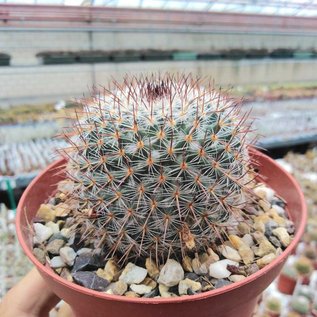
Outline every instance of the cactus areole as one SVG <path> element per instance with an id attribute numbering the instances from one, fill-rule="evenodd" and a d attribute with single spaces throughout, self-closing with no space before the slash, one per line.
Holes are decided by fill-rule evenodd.
<path id="1" fill-rule="evenodd" d="M 246 118 L 239 115 L 239 104 L 216 91 L 210 84 L 202 85 L 200 81 L 188 76 L 181 75 L 177 76 L 164 75 L 138 78 L 126 78 L 122 84 L 117 83 L 110 89 L 94 95 L 93 99 L 83 105 L 84 113 L 80 113 L 72 127 L 63 134 L 70 146 L 64 151 L 68 161 L 66 168 L 68 178 L 73 182 L 74 186 L 70 199 L 77 202 L 78 208 L 76 216 L 81 229 L 99 241 L 99 245 L 108 249 L 108 257 L 119 256 L 122 262 L 141 256 L 156 258 L 160 263 L 170 256 L 183 257 L 188 251 L 197 251 L 222 238 L 223 230 L 243 218 L 244 209 L 252 200 L 252 192 L 248 185 L 252 180 L 253 173 L 247 151 L 249 127 L 245 123 Z"/>

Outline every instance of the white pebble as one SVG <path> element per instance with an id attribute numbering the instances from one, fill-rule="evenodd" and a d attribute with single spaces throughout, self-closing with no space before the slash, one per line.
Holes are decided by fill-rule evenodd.
<path id="1" fill-rule="evenodd" d="M 224 260 L 223 260 L 210 264 L 209 269 L 209 275 L 212 277 L 220 279 L 229 277 L 231 274 L 232 273 L 228 270 L 227 269 L 227 265 L 233 265 L 238 267 L 240 265 L 236 262 L 231 260 L 226 259 Z"/>
<path id="2" fill-rule="evenodd" d="M 142 284 L 132 284 L 131 286 L 130 284 L 130 289 L 134 292 L 140 295 L 143 295 L 147 293 L 151 292 L 152 288 L 151 286 L 147 286 Z"/>
<path id="3" fill-rule="evenodd" d="M 34 223 L 33 226 L 34 228 L 36 241 L 39 243 L 42 243 L 47 240 L 53 235 L 53 231 L 51 228 L 47 227 L 46 226 L 39 223 Z"/>
<path id="4" fill-rule="evenodd" d="M 224 245 L 220 247 L 221 254 L 226 258 L 228 259 L 236 262 L 240 262 L 241 261 L 241 257 L 237 251 L 229 246 Z"/>
<path id="5" fill-rule="evenodd" d="M 169 259 L 165 264 L 162 269 L 159 276 L 158 281 L 158 283 L 162 284 L 168 287 L 171 287 L 177 285 L 180 281 L 184 279 L 184 271 L 180 263 L 172 259 Z"/>
<path id="6" fill-rule="evenodd" d="M 59 252 L 61 257 L 66 264 L 70 266 L 72 266 L 76 257 L 76 253 L 71 247 L 65 246 L 67 247 L 62 247 Z"/>
<path id="7" fill-rule="evenodd" d="M 54 269 L 65 267 L 66 265 L 66 264 L 60 256 L 55 256 L 57 257 L 53 257 L 50 261 L 50 264 L 51 268 L 56 268 Z"/>
<path id="8" fill-rule="evenodd" d="M 125 282 L 125 283 L 129 285 L 132 284 L 138 284 L 142 282 L 145 278 L 147 275 L 147 270 L 134 264 L 130 262 L 127 265 L 121 274 L 119 278 L 119 280 L 121 280 Z"/>

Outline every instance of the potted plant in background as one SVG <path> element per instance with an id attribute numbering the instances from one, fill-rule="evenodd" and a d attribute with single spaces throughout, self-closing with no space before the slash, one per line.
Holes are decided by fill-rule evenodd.
<path id="1" fill-rule="evenodd" d="M 277 286 L 279 291 L 284 294 L 292 295 L 296 286 L 298 275 L 297 271 L 294 267 L 293 265 L 287 264 L 283 267 L 283 268 L 278 278 Z"/>
<path id="2" fill-rule="evenodd" d="M 83 112 L 63 135 L 70 146 L 63 150 L 64 158 L 49 167 L 30 184 L 20 201 L 17 216 L 17 234 L 23 248 L 54 292 L 71 305 L 76 316 L 106 316 L 110 311 L 113 316 L 196 316 L 251 317 L 259 296 L 278 274 L 290 252 L 296 246 L 305 227 L 306 211 L 303 195 L 294 179 L 269 158 L 251 148 L 248 142 L 249 126 L 245 123 L 246 117 L 240 114 L 236 102 L 214 90 L 210 84 L 204 84 L 190 76 L 159 76 L 126 78 L 122 84 L 114 83 L 113 88 L 92 96 L 89 103 L 83 102 Z M 268 240 L 269 232 L 275 239 Z"/>
<path id="3" fill-rule="evenodd" d="M 313 271 L 313 266 L 311 260 L 304 256 L 302 256 L 296 260 L 294 264 L 294 266 L 300 276 L 300 280 L 301 284 L 307 285 L 309 284 L 311 275 Z"/>
<path id="4" fill-rule="evenodd" d="M 301 317 L 305 317 L 309 315 L 310 311 L 310 302 L 306 297 L 302 296 L 294 296 L 291 300 L 290 305 L 292 309 L 293 310 L 297 313 L 300 314 Z"/>
<path id="5" fill-rule="evenodd" d="M 265 312 L 267 316 L 272 317 L 279 317 L 281 313 L 281 301 L 279 298 L 275 297 L 270 297 L 266 299 L 265 304 Z"/>

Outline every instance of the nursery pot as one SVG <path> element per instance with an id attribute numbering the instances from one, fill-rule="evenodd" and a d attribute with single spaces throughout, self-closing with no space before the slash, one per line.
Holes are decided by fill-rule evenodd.
<path id="1" fill-rule="evenodd" d="M 294 279 L 282 273 L 279 276 L 278 280 L 278 284 L 277 286 L 279 291 L 284 294 L 292 295 L 293 293 L 297 282 L 296 279 Z"/>
<path id="2" fill-rule="evenodd" d="M 296 233 L 294 239 L 284 252 L 267 266 L 243 280 L 221 288 L 195 295 L 170 298 L 133 298 L 111 295 L 91 290 L 67 281 L 54 273 L 50 267 L 42 265 L 35 257 L 32 252 L 32 237 L 28 229 L 28 225 L 36 214 L 38 207 L 55 191 L 57 182 L 63 179 L 63 168 L 65 161 L 60 160 L 51 165 L 32 181 L 24 193 L 19 203 L 16 222 L 18 239 L 24 251 L 35 265 L 50 289 L 71 306 L 76 317 L 179 317 L 250 317 L 256 305 L 258 297 L 269 284 L 276 278 L 290 253 L 296 246 L 305 228 L 307 213 L 303 195 L 298 185 L 291 175 L 282 169 L 276 162 L 265 155 L 255 150 L 250 150 L 250 154 L 265 182 L 276 191 L 278 195 L 287 201 L 287 210 L 296 227 Z"/>

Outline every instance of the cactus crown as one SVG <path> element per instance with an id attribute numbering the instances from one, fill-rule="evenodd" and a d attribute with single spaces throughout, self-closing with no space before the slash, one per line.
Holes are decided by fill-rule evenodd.
<path id="1" fill-rule="evenodd" d="M 252 199 L 249 188 L 251 166 L 247 151 L 246 135 L 249 129 L 245 124 L 245 117 L 241 117 L 236 103 L 213 89 L 210 83 L 204 88 L 199 81 L 190 76 L 181 75 L 173 77 L 167 74 L 163 76 L 125 78 L 123 84 L 116 83 L 113 88 L 94 96 L 92 101 L 84 106 L 85 114 L 77 120 L 65 136 L 71 146 L 65 151 L 68 157 L 67 174 L 74 184 L 74 189 L 70 198 L 78 203 L 78 209 L 75 217 L 81 220 L 81 228 L 87 233 L 99 238 L 109 257 L 120 254 L 122 262 L 140 256 L 151 256 L 160 261 L 172 255 L 183 256 L 189 251 L 194 251 L 208 246 L 221 236 L 225 227 L 231 225 L 233 220 L 241 220 L 243 209 Z"/>

